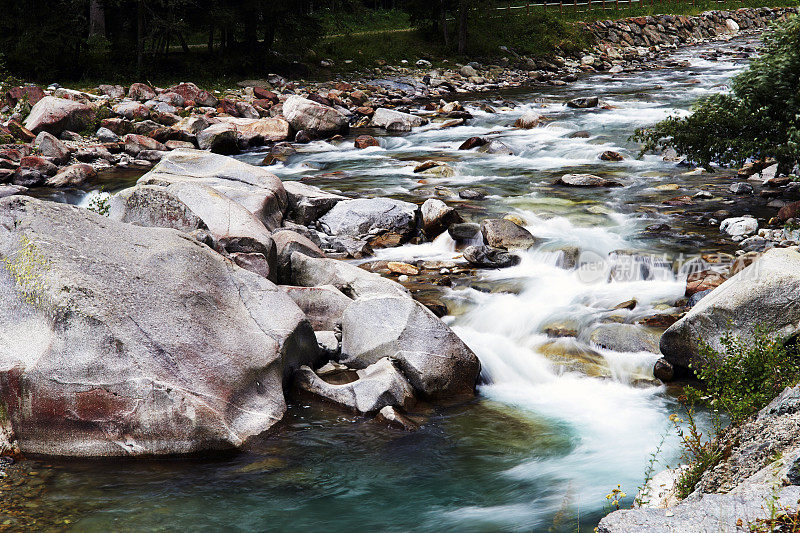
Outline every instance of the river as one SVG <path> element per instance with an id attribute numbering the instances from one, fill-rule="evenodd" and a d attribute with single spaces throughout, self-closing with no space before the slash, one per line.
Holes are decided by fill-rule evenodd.
<path id="1" fill-rule="evenodd" d="M 286 164 L 271 167 L 282 179 L 301 179 L 323 188 L 361 196 L 389 196 L 418 202 L 439 196 L 472 220 L 509 213 L 521 217 L 534 235 L 548 239 L 545 245 L 524 253 L 518 267 L 484 272 L 435 291 L 453 313 L 446 319 L 482 360 L 482 384 L 473 402 L 421 412 L 422 429 L 411 433 L 384 428 L 355 415 L 294 403 L 278 432 L 260 440 L 247 452 L 211 460 L 194 459 L 142 462 L 57 462 L 41 505 L 80 510 L 75 531 L 373 531 L 592 531 L 603 513 L 607 492 L 621 483 L 629 504 L 662 437 L 666 436 L 656 468 L 678 462 L 679 450 L 666 418 L 679 408 L 672 392 L 651 377 L 656 354 L 646 351 L 622 353 L 594 347 L 585 334 L 597 323 L 630 323 L 657 312 L 667 312 L 684 293 L 685 277 L 657 261 L 609 276 L 608 253 L 617 250 L 674 255 L 726 249 L 716 229 L 699 223 L 695 215 L 674 216 L 687 208 L 663 205 L 668 198 L 727 186 L 729 174 L 700 174 L 651 154 L 637 160 L 637 146 L 627 139 L 634 129 L 675 113 L 684 113 L 696 98 L 726 89 L 727 80 L 746 65 L 746 58 L 722 55 L 715 61 L 706 54 L 716 48 L 732 50 L 748 42 L 744 39 L 683 49 L 671 56 L 678 67 L 633 73 L 584 75 L 574 84 L 460 98 L 475 118 L 464 126 L 440 130 L 435 123 L 409 133 L 380 137 L 382 147 L 355 151 L 351 141 L 310 143 Z M 452 259 L 455 245 L 445 234 L 433 243 L 378 250 L 378 259 Z M 583 190 L 553 187 L 556 177 L 569 172 L 593 172 L 622 181 L 625 187 Z M 504 157 L 457 150 L 462 141 L 474 135 L 489 135 L 508 144 L 517 155 Z M 563 246 L 575 246 L 597 258 L 594 265 L 575 271 L 557 267 Z M 454 178 L 414 175 L 413 167 L 426 159 L 446 160 L 457 171 Z M 571 97 L 597 95 L 613 109 L 575 110 L 562 105 Z M 547 117 L 547 125 L 526 131 L 510 127 L 528 109 Z M 481 201 L 458 200 L 457 191 L 465 186 L 486 188 L 490 196 Z M 86 205 L 97 192 L 69 191 L 58 196 L 63 200 Z M 107 191 L 135 180 L 136 174 L 116 174 L 104 178 Z M 576 329 L 577 337 L 550 338 L 542 330 L 554 326 Z M 623 162 L 599 162 L 598 154 L 611 149 L 626 156 Z M 265 154 L 254 151 L 238 157 L 256 164 Z M 669 223 L 667 233 L 647 232 L 647 225 Z M 637 300 L 634 309 L 614 309 L 631 298 Z M 480 110 L 482 102 L 495 108 L 496 114 Z"/>

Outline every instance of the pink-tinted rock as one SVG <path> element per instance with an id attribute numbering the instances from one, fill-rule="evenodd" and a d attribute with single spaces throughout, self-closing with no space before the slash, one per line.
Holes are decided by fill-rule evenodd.
<path id="1" fill-rule="evenodd" d="M 45 131 L 57 135 L 66 130 L 78 132 L 83 130 L 92 125 L 95 119 L 95 111 L 87 105 L 67 99 L 45 96 L 32 109 L 24 124 L 25 128 L 34 133 Z"/>

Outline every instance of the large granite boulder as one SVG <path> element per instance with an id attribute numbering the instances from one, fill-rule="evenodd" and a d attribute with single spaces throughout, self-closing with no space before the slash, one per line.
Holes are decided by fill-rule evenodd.
<path id="1" fill-rule="evenodd" d="M 342 318 L 342 363 L 354 368 L 365 368 L 385 357 L 394 360 L 416 391 L 429 398 L 447 398 L 473 395 L 481 365 L 477 357 L 450 328 L 423 305 L 412 299 L 401 296 L 372 295 L 359 297 L 347 307 Z"/>
<path id="2" fill-rule="evenodd" d="M 287 196 L 282 183 L 277 177 L 260 167 L 252 166 L 228 157 L 199 150 L 179 149 L 168 153 L 153 169 L 138 180 L 138 184 L 166 186 L 180 182 L 191 182 L 209 186 L 242 205 L 259 219 L 270 230 L 280 227 L 288 204 Z"/>
<path id="3" fill-rule="evenodd" d="M 793 248 L 769 249 L 753 263 L 723 283 L 702 299 L 682 318 L 669 327 L 661 337 L 660 348 L 666 360 L 675 365 L 686 367 L 693 363 L 699 363 L 699 350 L 702 341 L 718 352 L 724 350 L 720 340 L 727 333 L 746 338 L 751 336 L 758 326 L 782 335 L 794 334 L 800 325 L 800 308 L 797 304 L 797 296 L 800 292 L 800 254 Z"/>
<path id="4" fill-rule="evenodd" d="M 283 115 L 295 131 L 305 130 L 319 136 L 328 136 L 340 133 L 346 133 L 349 128 L 348 118 L 342 113 L 332 107 L 292 94 L 283 104 Z"/>
<path id="5" fill-rule="evenodd" d="M 315 331 L 332 331 L 341 327 L 341 318 L 345 310 L 352 300 L 331 284 L 313 287 L 291 286 L 280 286 L 284 291 L 292 298 L 306 315 Z"/>
<path id="6" fill-rule="evenodd" d="M 282 385 L 297 367 L 316 363 L 318 347 L 310 324 L 292 299 L 266 279 L 242 269 L 204 245 L 175 230 L 120 223 L 73 206 L 14 196 L 0 200 L 0 256 L 8 262 L 0 275 L 0 398 L 23 453 L 63 456 L 107 456 L 180 454 L 236 447 L 273 426 L 286 411 Z"/>
<path id="7" fill-rule="evenodd" d="M 419 206 L 408 202 L 386 198 L 360 198 L 340 201 L 323 216 L 319 220 L 324 230 L 331 235 L 345 235 L 355 237 L 362 235 L 377 234 L 388 231 L 409 238 L 417 228 L 420 216 Z"/>
<path id="8" fill-rule="evenodd" d="M 34 133 L 45 131 L 54 135 L 58 135 L 66 130 L 79 132 L 92 125 L 96 115 L 93 108 L 85 104 L 71 100 L 49 96 L 45 96 L 34 105 L 24 124 L 25 128 Z"/>

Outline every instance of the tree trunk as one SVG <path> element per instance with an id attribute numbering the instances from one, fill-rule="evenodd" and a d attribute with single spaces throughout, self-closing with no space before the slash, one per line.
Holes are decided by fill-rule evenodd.
<path id="1" fill-rule="evenodd" d="M 467 45 L 467 24 L 469 4 L 468 0 L 459 0 L 458 34 L 458 52 L 461 56 L 465 53 Z"/>
<path id="2" fill-rule="evenodd" d="M 214 36 L 215 28 L 213 23 L 212 22 L 209 26 L 208 38 L 208 42 L 207 44 L 209 53 L 213 53 L 214 41 Z"/>
<path id="3" fill-rule="evenodd" d="M 89 37 L 96 36 L 106 37 L 105 18 L 105 8 L 100 0 L 91 0 L 89 11 Z"/>

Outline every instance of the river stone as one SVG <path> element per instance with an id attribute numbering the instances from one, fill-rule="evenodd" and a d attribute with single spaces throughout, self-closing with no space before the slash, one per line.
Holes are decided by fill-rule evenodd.
<path id="1" fill-rule="evenodd" d="M 143 104 L 137 101 L 124 101 L 117 104 L 112 107 L 112 112 L 116 115 L 120 116 L 129 120 L 142 119 L 150 118 L 150 108 Z"/>
<path id="2" fill-rule="evenodd" d="M 41 131 L 36 137 L 33 143 L 34 148 L 36 148 L 42 156 L 52 159 L 53 163 L 60 165 L 66 164 L 71 159 L 71 153 L 68 147 L 60 140 L 53 135 L 45 131 Z"/>
<path id="3" fill-rule="evenodd" d="M 514 126 L 518 128 L 527 129 L 531 129 L 539 125 L 541 120 L 541 116 L 536 113 L 532 111 L 528 111 L 521 116 L 515 121 Z"/>
<path id="4" fill-rule="evenodd" d="M 623 185 L 621 183 L 594 175 L 588 174 L 565 174 L 555 182 L 556 185 L 560 185 L 574 187 L 618 187 Z"/>
<path id="5" fill-rule="evenodd" d="M 513 150 L 504 143 L 498 140 L 492 140 L 478 147 L 477 152 L 490 154 L 497 155 L 514 155 Z"/>
<path id="6" fill-rule="evenodd" d="M 97 178 L 97 171 L 91 165 L 83 163 L 78 163 L 63 168 L 55 175 L 46 179 L 46 185 L 53 187 L 78 186 L 83 184 L 92 179 Z"/>
<path id="7" fill-rule="evenodd" d="M 414 403 L 414 390 L 403 375 L 389 358 L 384 357 L 368 367 L 357 371 L 358 379 L 352 382 L 343 384 L 332 384 L 325 381 L 308 366 L 301 367 L 296 375 L 296 383 L 301 389 L 332 402 L 346 407 L 360 413 L 374 413 L 387 406 L 408 407 Z"/>
<path id="8" fill-rule="evenodd" d="M 665 331 L 660 342 L 660 349 L 668 361 L 678 366 L 687 367 L 691 364 L 700 364 L 699 353 L 700 343 L 704 342 L 718 353 L 723 351 L 721 340 L 726 332 L 749 339 L 757 327 L 764 327 L 778 335 L 788 335 L 796 332 L 800 323 L 800 307 L 796 305 L 794 295 L 800 294 L 800 253 L 790 248 L 773 248 L 765 252 L 751 264 L 723 283 L 702 299 L 683 317 Z"/>
<path id="9" fill-rule="evenodd" d="M 315 364 L 318 347 L 309 323 L 293 301 L 268 280 L 239 268 L 205 246 L 175 230 L 119 223 L 77 207 L 16 196 L 0 200 L 0 256 L 15 258 L 25 246 L 40 259 L 31 279 L 16 287 L 4 268 L 0 276 L 0 395 L 23 453 L 57 456 L 106 456 L 182 454 L 237 447 L 274 426 L 286 412 L 282 383 L 298 366 Z"/>
<path id="10" fill-rule="evenodd" d="M 639 326 L 631 324 L 624 324 L 610 323 L 608 324 L 600 324 L 593 328 L 588 334 L 588 338 L 591 343 L 606 349 L 619 352 L 643 352 L 645 351 L 657 354 L 659 353 L 659 336 Z"/>
<path id="11" fill-rule="evenodd" d="M 207 150 L 216 153 L 226 155 L 239 153 L 238 138 L 237 128 L 234 125 L 226 123 L 218 123 L 210 126 L 197 133 L 197 142 L 200 149 Z"/>
<path id="12" fill-rule="evenodd" d="M 344 235 L 356 237 L 360 235 L 381 233 L 387 231 L 399 234 L 408 238 L 416 229 L 419 216 L 419 207 L 412 203 L 386 198 L 360 198 L 340 201 L 319 220 L 326 232 L 331 235 Z"/>
<path id="13" fill-rule="evenodd" d="M 340 328 L 342 315 L 347 307 L 353 301 L 333 285 L 323 285 L 313 287 L 291 286 L 280 286 L 289 295 L 306 315 L 315 331 L 332 331 Z"/>
<path id="14" fill-rule="evenodd" d="M 294 253 L 291 258 L 292 274 L 292 283 L 299 286 L 312 287 L 326 285 L 332 285 L 349 297 L 355 298 L 373 295 L 384 295 L 410 297 L 408 290 L 398 283 L 367 271 L 349 263 L 327 258 L 312 258 L 300 253 Z"/>
<path id="15" fill-rule="evenodd" d="M 168 227 L 187 233 L 200 229 L 206 229 L 205 223 L 183 202 L 165 188 L 151 185 L 139 185 L 121 191 L 113 195 L 110 202 L 109 217 L 113 220 L 149 227 Z"/>
<path id="16" fill-rule="evenodd" d="M 283 115 L 295 131 L 308 131 L 318 136 L 328 136 L 340 133 L 346 133 L 349 128 L 347 117 L 339 111 L 331 107 L 292 94 L 283 104 Z"/>
<path id="17" fill-rule="evenodd" d="M 317 187 L 296 181 L 285 181 L 283 185 L 287 195 L 288 203 L 287 218 L 299 224 L 307 225 L 317 220 L 328 212 L 339 202 L 348 198 L 344 196 L 324 191 Z"/>
<path id="18" fill-rule="evenodd" d="M 225 156 L 214 154 L 200 150 L 180 149 L 169 152 L 153 169 L 138 180 L 137 184 L 166 186 L 180 182 L 191 182 L 207 185 L 242 205 L 259 219 L 270 230 L 280 227 L 288 204 L 286 192 L 280 180 L 263 168 L 250 165 Z"/>
<path id="19" fill-rule="evenodd" d="M 507 219 L 487 219 L 481 222 L 481 232 L 486 243 L 493 248 L 500 248 L 508 250 L 527 249 L 537 244 L 538 239 L 531 234 L 528 230 Z"/>
<path id="20" fill-rule="evenodd" d="M 386 406 L 380 410 L 374 419 L 375 422 L 406 431 L 415 431 L 419 429 L 419 425 L 393 406 Z"/>
<path id="21" fill-rule="evenodd" d="M 407 297 L 373 295 L 361 297 L 349 305 L 342 318 L 342 363 L 355 368 L 365 368 L 386 356 L 395 361 L 414 389 L 430 399 L 473 395 L 481 365 L 477 357 L 445 324 L 423 305 Z"/>
<path id="22" fill-rule="evenodd" d="M 455 209 L 446 205 L 443 201 L 436 199 L 428 199 L 422 205 L 420 210 L 425 234 L 430 238 L 436 237 L 452 225 L 464 221 Z"/>
<path id="23" fill-rule="evenodd" d="M 238 132 L 243 135 L 251 135 L 266 141 L 277 142 L 289 140 L 291 136 L 291 129 L 290 125 L 287 121 L 279 117 L 261 118 L 218 117 L 218 119 L 235 127 Z M 198 141 L 200 136 L 198 133 Z"/>
<path id="24" fill-rule="evenodd" d="M 597 96 L 593 96 L 589 97 L 582 97 L 573 99 L 567 102 L 567 106 L 573 108 L 581 108 L 579 109 L 597 107 L 599 103 L 599 100 Z"/>
<path id="25" fill-rule="evenodd" d="M 481 234 L 481 225 L 474 223 L 456 223 L 458 224 L 453 224 L 448 227 L 448 233 L 453 240 L 460 243 L 473 241 L 479 238 Z"/>
<path id="26" fill-rule="evenodd" d="M 731 236 L 744 236 L 756 233 L 758 229 L 758 223 L 755 218 L 748 216 L 739 217 L 727 218 L 721 222 L 719 230 Z"/>
<path id="27" fill-rule="evenodd" d="M 95 119 L 95 111 L 90 106 L 71 100 L 49 96 L 45 96 L 34 105 L 24 123 L 24 127 L 37 134 L 43 130 L 56 136 L 66 130 L 73 131 L 81 131 L 92 125 Z"/>
<path id="28" fill-rule="evenodd" d="M 371 127 L 377 127 L 387 129 L 394 131 L 409 131 L 414 127 L 418 127 L 427 124 L 428 120 L 422 117 L 385 108 L 378 108 L 373 115 L 370 124 Z"/>
<path id="29" fill-rule="evenodd" d="M 490 268 L 504 268 L 517 265 L 522 260 L 518 256 L 511 254 L 504 250 L 497 249 L 482 245 L 480 246 L 468 246 L 463 251 L 463 257 L 471 264 L 479 267 Z"/>

